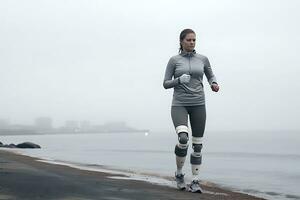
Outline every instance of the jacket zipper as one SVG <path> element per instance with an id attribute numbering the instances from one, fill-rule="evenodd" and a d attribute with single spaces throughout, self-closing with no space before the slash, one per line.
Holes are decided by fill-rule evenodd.
<path id="1" fill-rule="evenodd" d="M 191 75 L 191 70 L 190 59 L 190 55 L 189 57 L 189 75 Z"/>

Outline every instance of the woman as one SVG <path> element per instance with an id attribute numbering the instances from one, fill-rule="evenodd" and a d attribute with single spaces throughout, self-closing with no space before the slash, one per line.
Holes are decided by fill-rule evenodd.
<path id="1" fill-rule="evenodd" d="M 171 57 L 167 65 L 165 73 L 163 85 L 165 89 L 174 88 L 171 110 L 171 115 L 179 143 L 175 145 L 175 150 L 177 170 L 175 173 L 175 179 L 179 189 L 188 189 L 188 191 L 202 193 L 198 176 L 200 167 L 202 160 L 201 150 L 202 148 L 202 139 L 205 128 L 206 117 L 205 98 L 203 86 L 203 74 L 205 74 L 213 92 L 218 92 L 219 88 L 215 77 L 212 71 L 208 58 L 199 54 L 194 50 L 195 46 L 196 36 L 194 31 L 190 29 L 184 29 L 180 34 L 180 45 L 179 54 Z M 193 151 L 190 156 L 190 161 L 193 175 L 193 179 L 188 188 L 186 186 L 182 170 L 185 160 L 187 154 L 189 137 L 188 118 L 189 114 L 192 133 L 192 145 Z"/>

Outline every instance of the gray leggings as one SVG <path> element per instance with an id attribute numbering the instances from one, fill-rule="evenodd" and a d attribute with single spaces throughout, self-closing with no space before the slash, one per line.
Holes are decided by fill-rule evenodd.
<path id="1" fill-rule="evenodd" d="M 188 126 L 188 116 L 189 114 L 192 132 L 192 136 L 199 137 L 203 137 L 204 132 L 205 128 L 206 118 L 206 110 L 205 105 L 199 105 L 195 106 L 172 106 L 171 109 L 171 115 L 173 123 L 175 128 L 180 125 L 183 125 Z"/>

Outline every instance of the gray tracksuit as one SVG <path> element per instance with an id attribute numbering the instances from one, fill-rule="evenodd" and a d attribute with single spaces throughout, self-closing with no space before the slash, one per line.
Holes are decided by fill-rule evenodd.
<path id="1" fill-rule="evenodd" d="M 210 85 L 214 82 L 217 83 L 216 79 L 211 68 L 208 58 L 204 56 L 199 54 L 195 50 L 192 52 L 187 52 L 183 51 L 179 54 L 175 56 L 171 57 L 167 65 L 164 78 L 163 85 L 165 89 L 174 88 L 173 98 L 172 102 L 172 106 L 184 106 L 205 105 L 205 96 L 203 86 L 203 74 L 205 74 Z M 179 82 L 179 77 L 183 74 L 189 74 L 191 77 L 190 82 L 185 84 Z M 174 79 L 171 78 L 174 76 Z"/>

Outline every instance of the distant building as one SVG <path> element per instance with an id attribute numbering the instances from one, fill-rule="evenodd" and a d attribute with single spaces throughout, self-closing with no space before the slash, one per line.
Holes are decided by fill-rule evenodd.
<path id="1" fill-rule="evenodd" d="M 65 129 L 70 131 L 75 132 L 79 131 L 80 128 L 79 123 L 78 121 L 72 120 L 67 120 L 65 123 L 65 127 L 64 127 Z"/>
<path id="2" fill-rule="evenodd" d="M 80 121 L 80 131 L 86 132 L 90 130 L 91 130 L 91 125 L 89 121 L 85 120 L 84 121 Z"/>
<path id="3" fill-rule="evenodd" d="M 104 124 L 102 127 L 104 131 L 112 132 L 116 131 L 114 132 L 122 131 L 120 132 L 127 131 L 135 130 L 131 128 L 126 125 L 126 122 L 120 121 L 115 121 L 113 122 L 109 122 Z"/>
<path id="4" fill-rule="evenodd" d="M 53 128 L 52 125 L 52 119 L 49 117 L 38 117 L 40 118 L 36 118 L 35 121 L 35 125 L 38 130 L 51 130 Z"/>

